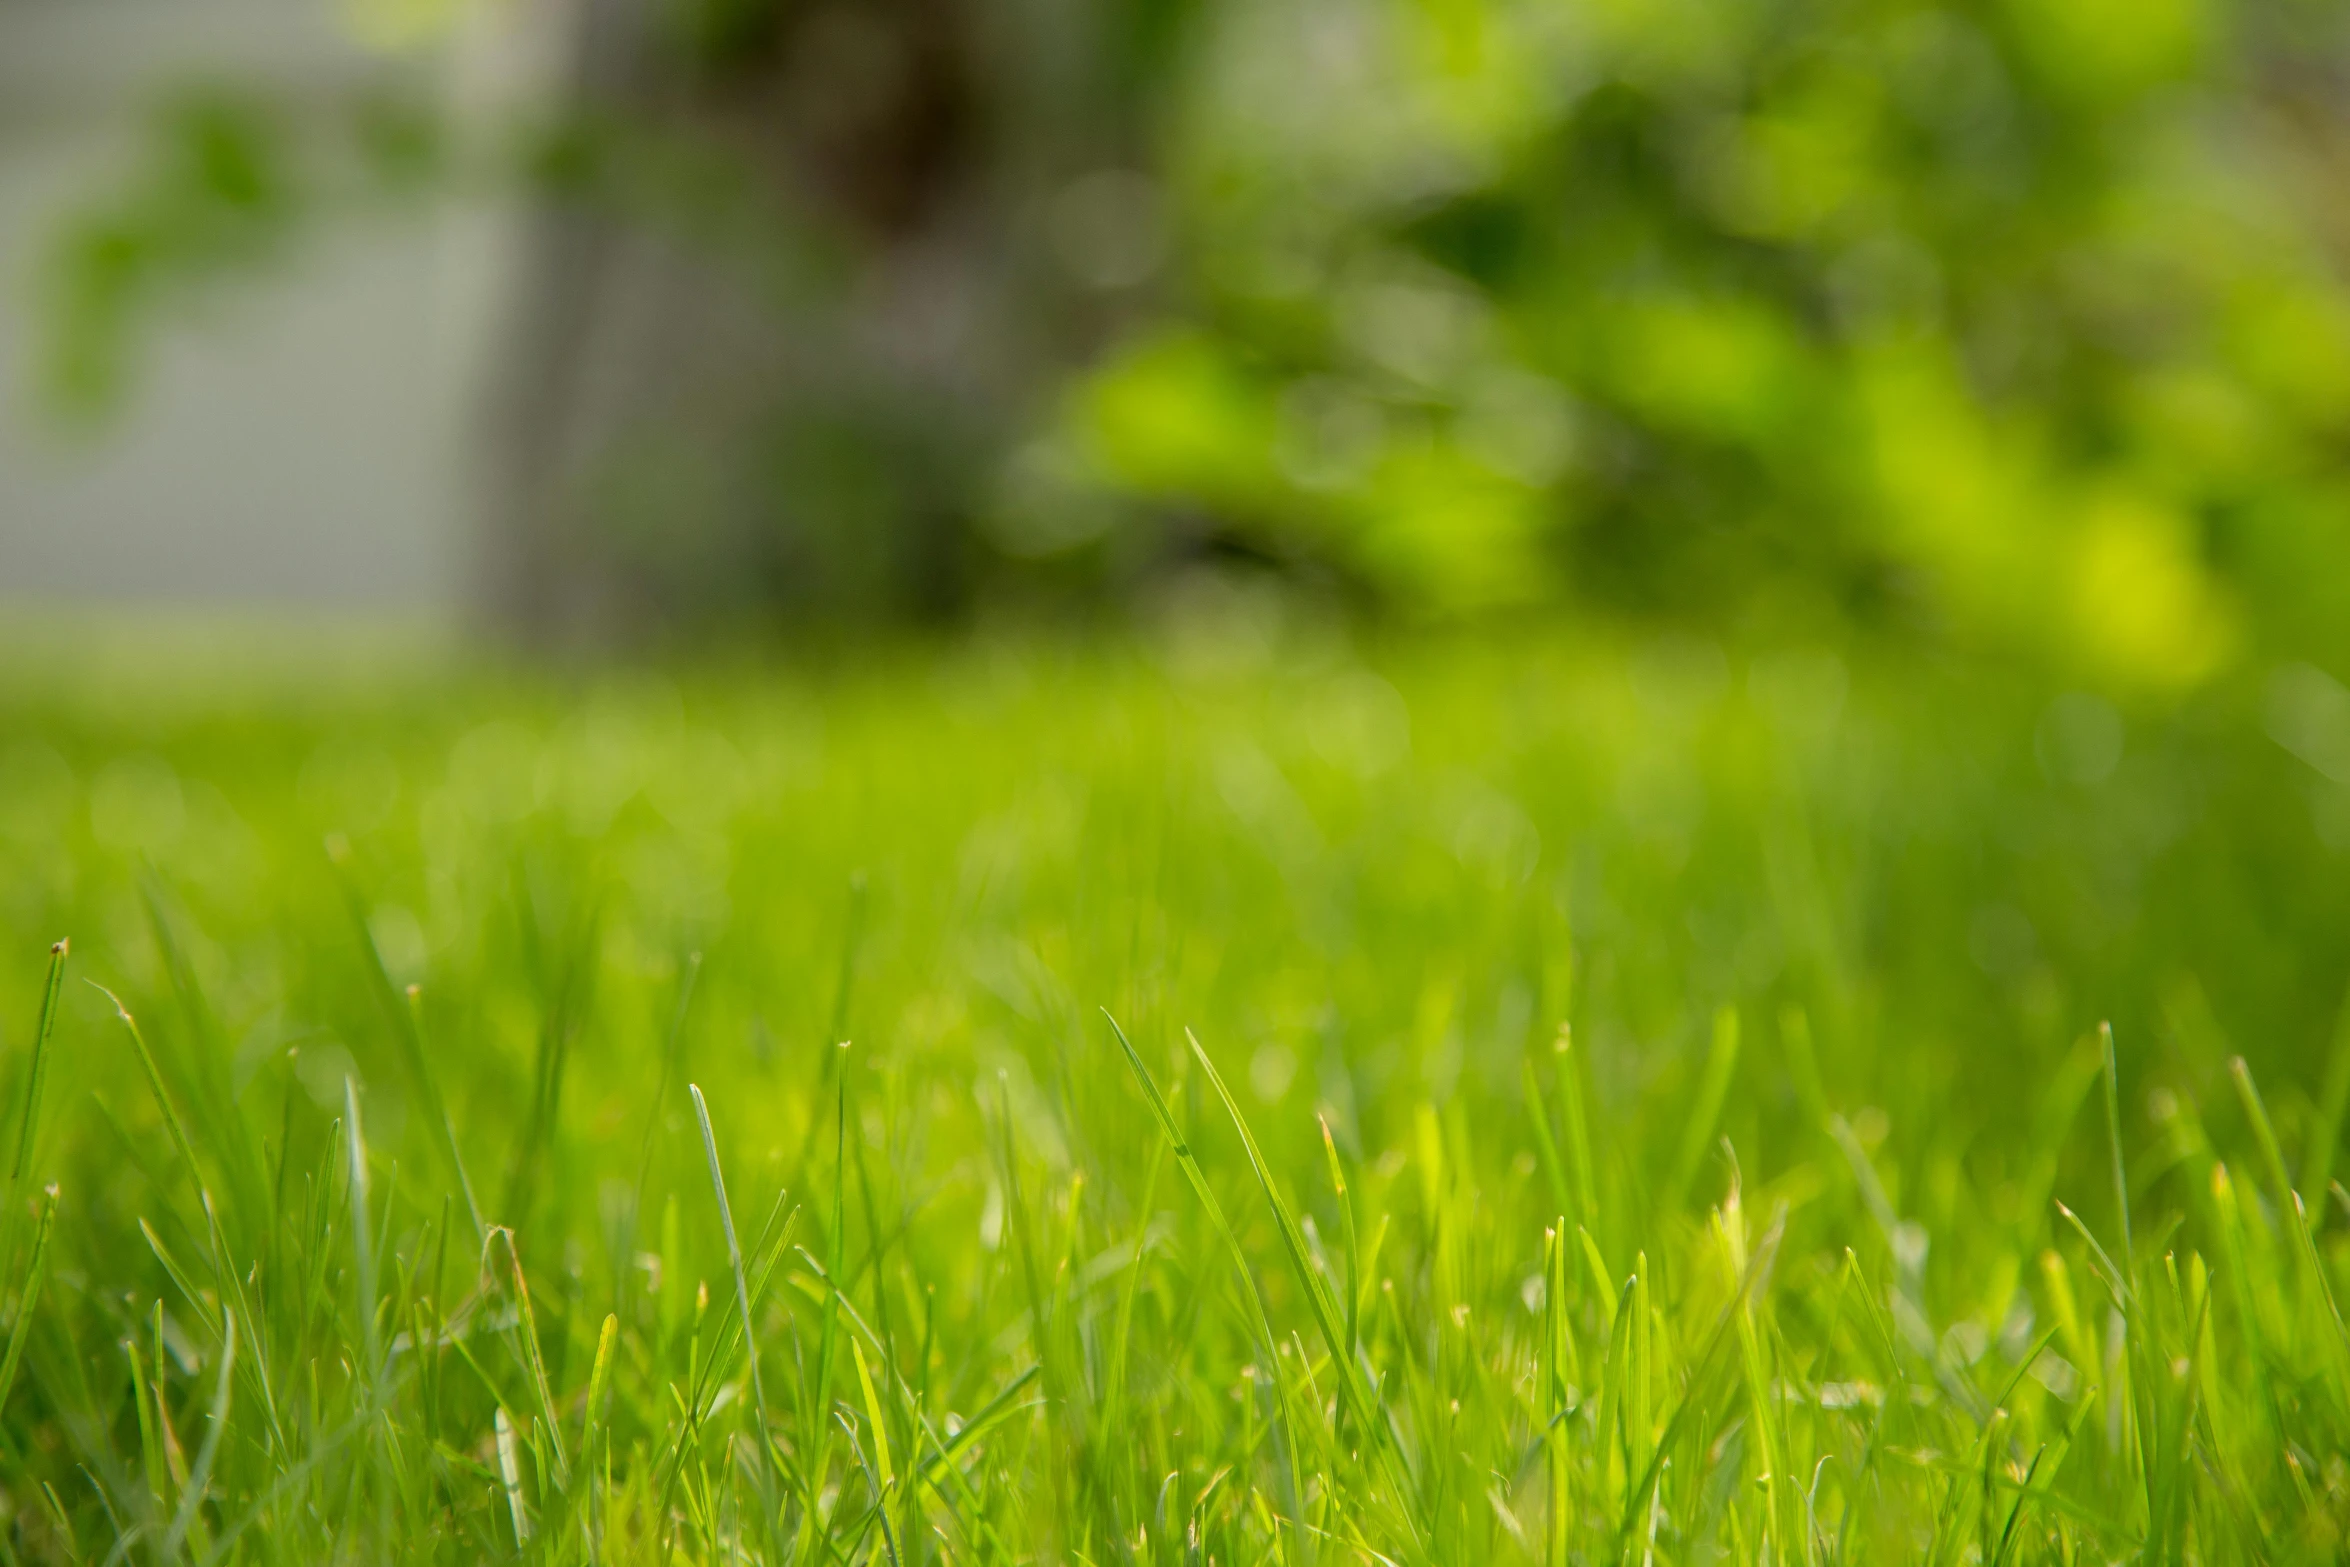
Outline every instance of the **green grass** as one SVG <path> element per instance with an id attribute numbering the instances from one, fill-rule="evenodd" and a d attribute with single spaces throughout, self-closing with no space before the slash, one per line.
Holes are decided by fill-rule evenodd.
<path id="1" fill-rule="evenodd" d="M 2350 1073 L 2341 1012 L 2350 921 L 2336 788 L 2265 736 L 2258 684 L 2124 715 L 2014 676 L 1792 654 L 1731 662 L 1701 647 L 1406 646 L 1366 652 L 1296 632 L 1278 641 L 878 654 L 860 665 L 555 676 L 232 672 L 173 682 L 22 659 L 0 695 L 0 1032 L 7 1086 L 0 1248 L 0 1555 L 20 1561 L 1270 1562 L 2325 1562 L 2350 1549 L 2350 1208 L 2333 1179 Z"/>

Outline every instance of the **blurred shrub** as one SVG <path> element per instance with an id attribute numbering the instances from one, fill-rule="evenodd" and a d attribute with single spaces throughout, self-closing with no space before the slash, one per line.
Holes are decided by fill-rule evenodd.
<path id="1" fill-rule="evenodd" d="M 1762 624 L 1851 617 L 2047 659 L 2124 686 L 2181 688 L 2261 644 L 2332 645 L 2349 618 L 2350 301 L 2341 276 L 2342 7 L 2210 0 L 2069 0 L 1928 4 L 1905 0 L 1585 0 L 1268 0 L 1220 8 L 1206 29 L 1161 145 L 1177 245 L 1164 320 L 1136 331 L 1075 385 L 1054 435 L 1073 504 L 1130 503 L 1127 524 L 1334 570 L 1379 604 L 1448 616 L 1559 601 Z"/>

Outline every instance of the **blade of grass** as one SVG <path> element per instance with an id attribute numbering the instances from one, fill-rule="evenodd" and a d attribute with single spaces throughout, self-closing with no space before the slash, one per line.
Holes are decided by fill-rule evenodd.
<path id="1" fill-rule="evenodd" d="M 423 1020 L 423 1000 L 420 987 L 411 984 L 404 993 L 408 1030 L 405 1036 L 415 1049 L 415 1061 L 410 1074 L 426 1086 L 425 1105 L 428 1121 L 442 1156 L 454 1174 L 478 1243 L 486 1238 L 488 1226 L 460 1149 L 452 1116 L 429 1065 L 430 1051 L 426 1045 Z"/>
<path id="2" fill-rule="evenodd" d="M 1355 1217 L 1342 1167 L 1326 1117 L 1318 1117 L 1327 1164 L 1341 1216 L 1347 1268 L 1346 1281 L 1344 1361 L 1351 1366 L 1356 1362 L 1360 1340 L 1359 1317 L 1363 1273 Z"/>
<path id="3" fill-rule="evenodd" d="M 191 1179 L 201 1188 L 203 1176 L 192 1145 L 151 1052 L 133 1016 L 114 993 L 93 980 L 88 982 L 114 1005 L 119 1019 L 126 1027 L 173 1144 L 187 1168 Z"/>
<path id="4" fill-rule="evenodd" d="M 1562 1023 L 1553 1043 L 1558 1089 L 1562 1107 L 1562 1131 L 1567 1144 L 1568 1166 L 1573 1176 L 1579 1227 L 1595 1235 L 1603 1232 L 1589 1126 L 1585 1108 L 1582 1057 L 1574 1051 L 1571 1027 Z"/>
<path id="5" fill-rule="evenodd" d="M 258 1142 L 245 1115 L 230 1068 L 233 1052 L 204 991 L 170 908 L 169 892 L 160 873 L 149 863 L 139 878 L 140 897 L 173 995 L 188 1026 L 192 1047 L 182 1059 L 180 1083 L 195 1111 L 193 1125 L 202 1133 L 229 1198 L 230 1220 L 249 1241 L 267 1233 L 270 1220 L 264 1165 Z"/>
<path id="6" fill-rule="evenodd" d="M 681 1056 L 685 1024 L 703 962 L 702 953 L 696 951 L 689 954 L 661 1054 L 661 1067 L 653 1097 L 649 1103 L 631 1209 L 632 1218 L 642 1205 L 645 1185 L 649 1176 L 656 1136 L 672 1082 Z"/>
<path id="7" fill-rule="evenodd" d="M 897 1489 L 883 1407 L 860 1343 L 852 1336 L 850 1343 L 866 1413 L 872 1434 L 875 1464 L 879 1476 L 875 1505 L 883 1510 L 882 1522 L 886 1537 L 892 1541 L 892 1555 L 896 1555 L 895 1539 L 903 1537 L 903 1527 L 892 1530 L 888 1512 L 889 1501 Z"/>
<path id="8" fill-rule="evenodd" d="M 30 1329 L 46 1275 L 48 1252 L 58 1206 L 58 1187 L 53 1184 L 46 1189 L 25 1274 L 17 1294 L 17 1311 L 8 1339 L 4 1356 L 0 1358 L 0 1412 L 4 1410 L 30 1337 Z"/>
<path id="9" fill-rule="evenodd" d="M 527 1505 L 522 1490 L 516 1441 L 512 1424 L 503 1403 L 494 1407 L 493 1419 L 495 1450 L 498 1474 L 505 1493 L 517 1550 L 527 1547 L 532 1535 Z"/>
<path id="10" fill-rule="evenodd" d="M 1544 1329 L 1540 1362 L 1544 1380 L 1537 1406 L 1545 1415 L 1544 1438 L 1548 1491 L 1548 1506 L 1545 1537 L 1545 1567 L 1568 1567 L 1570 1544 L 1572 1470 L 1568 1451 L 1566 1376 L 1567 1313 L 1566 1300 L 1565 1221 L 1562 1215 L 1545 1234 L 1544 1257 L 1545 1300 Z"/>
<path id="11" fill-rule="evenodd" d="M 181 1487 L 179 1503 L 166 1537 L 163 1553 L 166 1559 L 176 1558 L 193 1528 L 198 1534 L 197 1547 L 200 1554 L 210 1555 L 210 1543 L 201 1527 L 200 1512 L 221 1443 L 227 1431 L 233 1395 L 233 1378 L 239 1337 L 235 1315 L 227 1313 L 208 1428 L 195 1461 Z"/>
<path id="12" fill-rule="evenodd" d="M 30 1168 L 49 1060 L 49 1045 L 55 1024 L 69 950 L 69 941 L 61 939 L 52 945 L 40 1012 L 29 1058 L 18 1123 L 18 1136 L 10 1173 L 10 1196 L 18 1189 Z"/>
<path id="13" fill-rule="evenodd" d="M 512 1231 L 502 1226 L 491 1227 L 491 1242 L 505 1241 L 517 1311 L 512 1331 L 518 1357 L 540 1405 L 538 1418 L 547 1429 L 551 1475 L 542 1475 L 542 1483 L 550 1478 L 558 1491 L 569 1490 L 568 1458 L 561 1437 L 557 1405 L 544 1360 L 537 1319 L 528 1284 Z M 488 1262 L 486 1249 L 483 1259 L 485 1270 Z"/>
<path id="14" fill-rule="evenodd" d="M 1710 1148 L 1735 1073 L 1740 1047 L 1739 1016 L 1735 1008 L 1726 1005 L 1718 1009 L 1713 1020 L 1709 1050 L 1684 1123 L 1683 1135 L 1667 1186 L 1662 1193 L 1661 1213 L 1675 1213 L 1682 1207 Z"/>
<path id="15" fill-rule="evenodd" d="M 376 1255 L 371 1232 L 367 1152 L 354 1081 L 347 1073 L 343 1080 L 347 1134 L 345 1140 L 349 1169 L 349 1198 L 352 1216 L 357 1314 L 361 1325 L 369 1386 L 374 1389 L 383 1371 L 383 1357 L 376 1315 L 378 1309 Z"/>
<path id="16" fill-rule="evenodd" d="M 2339 1013 L 2304 1158 L 2300 1191 L 2308 1195 L 2308 1200 L 2322 1205 L 2332 1182 L 2332 1173 L 2346 1113 L 2350 1113 L 2350 999 L 2346 999 Z"/>
<path id="17" fill-rule="evenodd" d="M 720 1217 L 740 1314 L 751 1380 L 761 1423 L 765 1421 L 765 1402 L 757 1345 L 751 1314 L 749 1286 L 714 1139 L 714 1133 L 700 1086 L 689 1083 L 689 1091 L 695 1110 L 706 1157 L 708 1172 Z"/>
<path id="18" fill-rule="evenodd" d="M 1104 1427 L 1114 1437 L 1121 1428 L 1126 1398 L 1129 1354 L 1134 1305 L 1140 1293 L 1158 1184 L 1167 1147 L 1163 1140 L 1154 1140 L 1150 1165 L 1145 1179 L 1126 1284 L 1121 1294 L 1112 1336 L 1112 1347 L 1105 1378 Z"/>
<path id="19" fill-rule="evenodd" d="M 820 1512 L 819 1488 L 830 1467 L 834 1423 L 828 1415 L 839 1337 L 839 1291 L 829 1289 L 821 1309 L 817 1371 L 813 1380 L 802 1378 L 801 1432 L 815 1432 L 814 1451 L 802 1468 L 805 1490 L 800 1537 L 794 1559 L 806 1559 L 814 1545 Z M 836 1099 L 836 1154 L 825 1272 L 827 1279 L 839 1279 L 845 1257 L 848 1093 L 846 1066 L 835 1060 L 834 1083 Z M 840 1039 L 835 1048 L 843 1053 L 851 1047 L 848 1040 Z"/>
<path id="20" fill-rule="evenodd" d="M 2116 1055 L 2113 1032 L 2109 1021 L 2099 1024 L 2099 1040 L 2104 1076 L 2104 1095 L 2113 1187 L 2116 1199 L 2121 1245 L 2119 1263 L 2123 1282 L 2134 1294 L 2136 1281 L 2131 1216 L 2124 1156 Z"/>
<path id="21" fill-rule="evenodd" d="M 1574 1203 L 1565 1169 L 1550 1124 L 1533 1060 L 1529 1057 L 1521 1065 L 1521 1089 L 1534 1135 L 1541 1167 L 1550 1186 L 1555 1207 L 1562 1213 Z"/>

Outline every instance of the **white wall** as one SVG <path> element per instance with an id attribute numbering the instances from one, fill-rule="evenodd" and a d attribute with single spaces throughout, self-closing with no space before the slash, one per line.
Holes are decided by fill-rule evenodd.
<path id="1" fill-rule="evenodd" d="M 61 215 L 126 169 L 157 91 L 194 80 L 262 82 L 330 96 L 383 69 L 340 34 L 333 0 L 0 0 L 0 607 L 171 601 L 206 608 L 288 606 L 447 615 L 467 598 L 473 561 L 465 514 L 465 415 L 488 313 L 482 307 L 492 276 L 479 220 L 409 218 L 358 224 L 304 250 L 289 268 L 237 282 L 149 342 L 129 404 L 91 436 L 71 436 L 37 404 L 31 370 L 37 266 Z"/>

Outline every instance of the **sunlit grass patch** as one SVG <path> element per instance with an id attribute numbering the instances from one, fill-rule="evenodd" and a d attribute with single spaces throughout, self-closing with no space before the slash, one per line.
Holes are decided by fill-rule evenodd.
<path id="1" fill-rule="evenodd" d="M 11 692 L 0 750 L 0 1034 L 8 1065 L 0 1251 L 0 1539 L 18 1560 L 1499 1561 L 2331 1561 L 2350 1529 L 2349 1209 L 2334 1178 L 2350 1079 L 2337 959 L 2350 918 L 2323 832 L 2325 776 L 2266 736 L 2258 689 L 2160 710 L 1952 671 L 1875 669 L 1819 651 L 1735 661 L 1700 645 L 1354 648 L 1299 639 L 1213 659 L 1128 648 L 979 647 L 864 669 L 379 683 L 352 705 L 232 688 L 130 706 Z"/>

